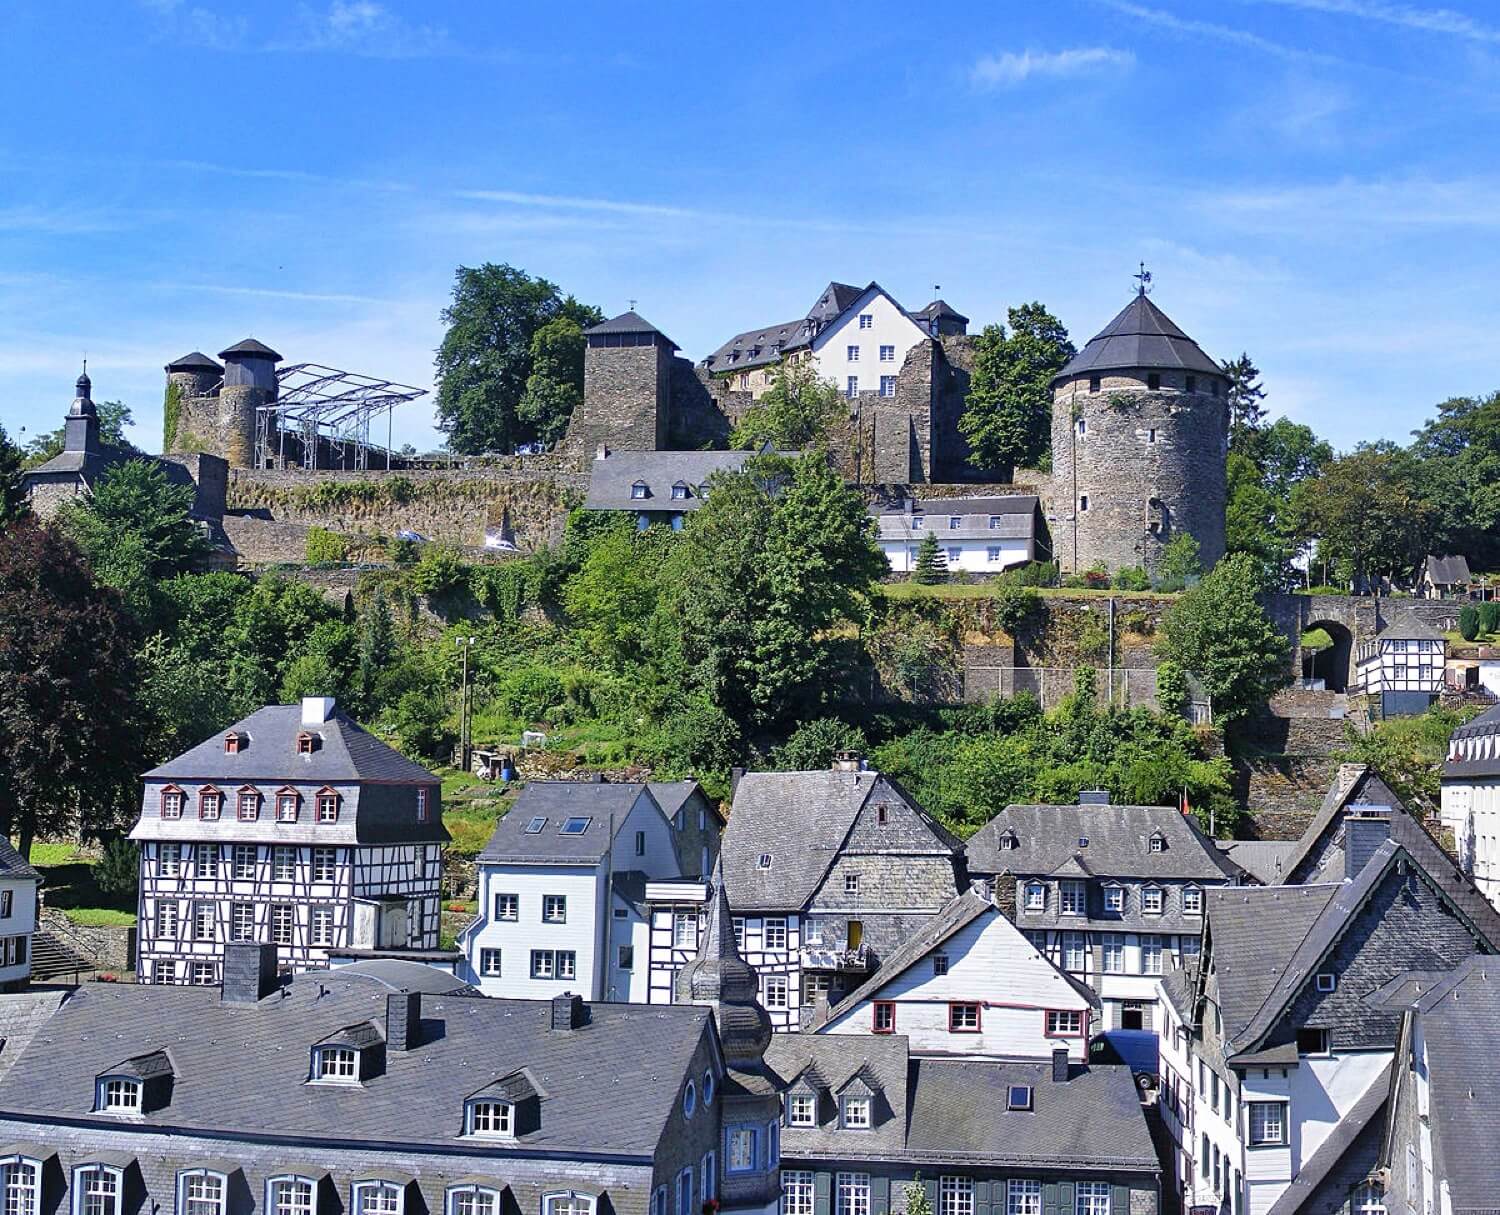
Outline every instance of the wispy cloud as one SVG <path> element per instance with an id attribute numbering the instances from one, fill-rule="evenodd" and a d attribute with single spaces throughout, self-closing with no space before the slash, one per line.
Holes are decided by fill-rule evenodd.
<path id="1" fill-rule="evenodd" d="M 1200 207 L 1225 221 L 1299 231 L 1330 225 L 1347 234 L 1366 228 L 1500 228 L 1500 181 L 1490 175 L 1443 179 L 1414 178 L 1371 180 L 1344 178 L 1336 182 L 1211 193 L 1198 199 Z"/>
<path id="2" fill-rule="evenodd" d="M 48 235 L 80 235 L 116 231 L 128 226 L 121 217 L 100 211 L 57 209 L 41 206 L 27 205 L 0 209 L 0 233 L 27 232 Z"/>
<path id="3" fill-rule="evenodd" d="M 1500 27 L 1486 24 L 1466 14 L 1445 8 L 1423 8 L 1401 3 L 1387 3 L 1380 0 L 1260 0 L 1264 3 L 1356 18 L 1408 29 L 1452 36 L 1479 43 L 1500 44 Z"/>
<path id="4" fill-rule="evenodd" d="M 1068 78 L 1106 71 L 1128 70 L 1136 63 L 1133 52 L 1106 47 L 1083 47 L 1050 52 L 1028 50 L 983 56 L 973 64 L 969 73 L 970 82 L 976 89 L 987 90 L 1014 87 L 1034 78 Z"/>
<path id="5" fill-rule="evenodd" d="M 1097 0 L 1106 7 L 1137 20 L 1180 34 L 1205 38 L 1254 50 L 1282 59 L 1303 62 L 1340 63 L 1336 57 L 1275 41 L 1248 30 L 1179 15 L 1166 10 L 1146 6 L 1127 0 Z"/>
<path id="6" fill-rule="evenodd" d="M 309 292 L 268 288 L 257 288 L 209 283 L 160 282 L 149 284 L 155 290 L 176 291 L 265 298 L 298 302 L 355 304 L 364 305 L 387 305 L 390 301 L 377 297 L 355 294 Z"/>
<path id="7" fill-rule="evenodd" d="M 516 206 L 601 212 L 631 215 L 670 218 L 707 218 L 707 213 L 694 209 L 668 205 L 599 198 L 531 193 L 503 190 L 470 189 L 454 191 L 454 197 L 475 201 L 497 202 Z"/>

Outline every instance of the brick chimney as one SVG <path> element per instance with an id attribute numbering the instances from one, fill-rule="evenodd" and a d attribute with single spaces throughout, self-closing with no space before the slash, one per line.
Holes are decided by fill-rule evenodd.
<path id="1" fill-rule="evenodd" d="M 572 1031 L 580 1028 L 586 1023 L 586 1014 L 583 998 L 579 995 L 566 992 L 551 999 L 551 1028 L 555 1031 Z"/>
<path id="2" fill-rule="evenodd" d="M 385 1033 L 387 1049 L 393 1051 L 411 1050 L 420 1044 L 421 997 L 419 992 L 398 992 L 387 995 Z"/>
<path id="3" fill-rule="evenodd" d="M 277 990 L 277 946 L 267 943 L 235 942 L 225 944 L 221 996 L 222 1003 L 248 1005 L 256 1003 Z"/>

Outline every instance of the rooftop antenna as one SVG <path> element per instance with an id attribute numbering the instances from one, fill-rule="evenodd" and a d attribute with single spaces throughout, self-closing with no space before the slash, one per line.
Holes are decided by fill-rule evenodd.
<path id="1" fill-rule="evenodd" d="M 637 300 L 633 298 L 628 301 L 629 303 L 629 310 L 633 312 L 636 308 L 637 304 Z"/>
<path id="2" fill-rule="evenodd" d="M 942 287 L 938 284 L 933 284 L 933 295 L 935 302 L 940 296 Z"/>
<path id="3" fill-rule="evenodd" d="M 1151 289 L 1152 275 L 1146 268 L 1145 261 L 1141 261 L 1138 275 L 1132 276 L 1138 281 L 1137 295 L 1142 298 L 1149 294 Z"/>

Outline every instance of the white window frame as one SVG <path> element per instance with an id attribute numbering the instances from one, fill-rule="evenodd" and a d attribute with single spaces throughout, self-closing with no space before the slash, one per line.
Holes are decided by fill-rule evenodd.
<path id="1" fill-rule="evenodd" d="M 858 376 L 848 376 L 846 379 L 846 386 L 845 395 L 848 400 L 857 397 L 859 390 L 859 380 Z"/>
<path id="2" fill-rule="evenodd" d="M 840 1103 L 840 1122 L 843 1129 L 858 1130 L 868 1130 L 873 1126 L 872 1109 L 872 1098 L 861 1095 L 852 1095 L 843 1098 Z"/>
<path id="3" fill-rule="evenodd" d="M 869 1173 L 839 1172 L 835 1176 L 835 1215 L 871 1215 L 871 1179 Z"/>
<path id="4" fill-rule="evenodd" d="M 898 377 L 891 375 L 882 375 L 880 378 L 880 388 L 879 392 L 882 397 L 892 397 L 896 396 Z"/>
<path id="5" fill-rule="evenodd" d="M 230 904 L 229 935 L 228 939 L 232 942 L 253 942 L 256 938 L 256 904 L 249 902 L 234 902 Z M 243 913 L 248 913 L 248 933 L 242 924 L 244 918 Z"/>
<path id="6" fill-rule="evenodd" d="M 224 1215 L 227 1202 L 228 1176 L 224 1173 L 216 1170 L 198 1168 L 179 1171 L 177 1175 L 177 1215 Z M 205 1192 L 196 1197 L 189 1196 L 194 1182 L 215 1183 L 216 1194 L 211 1196 Z"/>
<path id="7" fill-rule="evenodd" d="M 850 344 L 846 346 L 846 361 L 851 363 L 860 361 L 860 346 L 856 344 Z"/>
<path id="8" fill-rule="evenodd" d="M 758 1167 L 759 1137 L 760 1133 L 757 1127 L 743 1124 L 725 1127 L 726 1172 L 736 1174 L 755 1171 Z M 742 1159 L 746 1163 L 739 1163 Z"/>
<path id="9" fill-rule="evenodd" d="M 477 969 L 480 976 L 494 978 L 502 977 L 503 958 L 501 948 L 483 947 L 479 951 L 479 965 Z"/>
<path id="10" fill-rule="evenodd" d="M 299 850 L 295 846 L 285 845 L 273 845 L 272 850 L 272 878 L 276 881 L 294 881 L 296 877 L 296 870 Z"/>
<path id="11" fill-rule="evenodd" d="M 786 1118 L 788 1127 L 811 1127 L 817 1125 L 817 1094 L 804 1091 L 794 1093 L 788 1098 Z"/>
<path id="12" fill-rule="evenodd" d="M 1111 913 L 1123 913 L 1126 904 L 1124 887 L 1118 884 L 1106 884 L 1103 889 L 1103 906 L 1105 911 Z"/>
<path id="13" fill-rule="evenodd" d="M 541 918 L 543 923 L 554 924 L 567 923 L 567 895 L 545 894 L 542 897 L 542 911 Z"/>
<path id="14" fill-rule="evenodd" d="M 675 949 L 696 950 L 698 942 L 698 915 L 696 911 L 676 910 L 673 914 L 673 943 Z"/>
<path id="15" fill-rule="evenodd" d="M 1038 882 L 1029 882 L 1024 885 L 1023 894 L 1023 910 L 1027 912 L 1045 911 L 1046 905 L 1046 887 L 1044 883 Z"/>
<path id="16" fill-rule="evenodd" d="M 277 792 L 276 798 L 275 821 L 279 823 L 293 823 L 298 821 L 300 806 L 300 797 L 294 792 Z"/>
<path id="17" fill-rule="evenodd" d="M 98 1078 L 96 1082 L 95 1111 L 126 1116 L 139 1116 L 143 1113 L 144 1101 L 144 1085 L 142 1080 L 133 1077 L 117 1075 L 106 1075 Z"/>
<path id="18" fill-rule="evenodd" d="M 319 1182 L 315 1178 L 294 1174 L 280 1174 L 267 1179 L 264 1215 L 317 1215 Z M 292 1189 L 292 1198 L 288 1198 L 285 1192 Z"/>
<path id="19" fill-rule="evenodd" d="M 202 960 L 195 960 L 190 963 L 189 984 L 199 986 L 212 986 L 218 982 L 218 962 Z"/>
<path id="20" fill-rule="evenodd" d="M 253 880 L 256 876 L 256 871 L 258 859 L 258 847 L 253 844 L 237 844 L 233 846 L 232 861 L 232 876 L 235 881 Z"/>
<path id="21" fill-rule="evenodd" d="M 268 936 L 272 944 L 289 947 L 295 944 L 297 921 L 297 909 L 295 904 L 287 903 L 275 903 L 270 906 L 268 913 Z"/>
<path id="22" fill-rule="evenodd" d="M 1006 1204 L 1006 1215 L 1042 1215 L 1042 1184 L 1040 1180 L 1011 1178 L 1007 1181 Z"/>
<path id="23" fill-rule="evenodd" d="M 785 951 L 789 946 L 789 927 L 786 918 L 767 918 L 763 923 L 763 946 L 768 951 Z"/>
<path id="24" fill-rule="evenodd" d="M 781 1200 L 780 1215 L 814 1215 L 815 1193 L 815 1181 L 813 1172 L 806 1170 L 781 1170 Z"/>
<path id="25" fill-rule="evenodd" d="M 488 1098 L 473 1098 L 465 1102 L 465 1135 L 476 1138 L 499 1139 L 514 1139 L 516 1131 L 516 1109 L 514 1103 Z"/>
<path id="26" fill-rule="evenodd" d="M 338 861 L 338 851 L 336 847 L 324 845 L 313 847 L 311 853 L 310 881 L 331 883 L 337 881 Z"/>
<path id="27" fill-rule="evenodd" d="M 158 876 L 163 877 L 181 877 L 182 863 L 182 844 L 175 842 L 163 842 L 158 847 Z"/>
<path id="28" fill-rule="evenodd" d="M 124 1169 L 99 1162 L 84 1161 L 74 1166 L 71 1172 L 70 1194 L 72 1215 L 122 1215 L 122 1200 L 124 1185 Z"/>
<path id="29" fill-rule="evenodd" d="M 1141 888 L 1141 909 L 1143 915 L 1162 915 L 1165 908 L 1165 892 L 1162 887 L 1150 885 Z"/>
<path id="30" fill-rule="evenodd" d="M 353 1047 L 331 1044 L 315 1046 L 313 1052 L 312 1081 L 330 1084 L 357 1085 L 360 1081 L 359 1051 Z"/>
<path id="31" fill-rule="evenodd" d="M 790 983 L 786 975 L 766 975 L 762 983 L 763 1005 L 768 1010 L 785 1010 L 789 1008 Z"/>
<path id="32" fill-rule="evenodd" d="M 1060 968 L 1071 973 L 1085 973 L 1088 968 L 1090 950 L 1087 933 L 1069 930 L 1059 933 L 1059 954 L 1061 961 Z M 1075 957 L 1078 964 L 1073 964 Z"/>
<path id="33" fill-rule="evenodd" d="M 1078 880 L 1064 880 L 1059 883 L 1059 915 L 1082 917 L 1087 913 L 1087 893 L 1085 884 Z"/>
<path id="34" fill-rule="evenodd" d="M 519 920 L 519 894 L 514 892 L 502 891 L 493 893 L 494 919 L 498 922 L 514 922 Z"/>
<path id="35" fill-rule="evenodd" d="M 856 872 L 846 872 L 844 876 L 844 893 L 849 894 L 858 894 L 860 890 L 860 874 Z"/>
<path id="36" fill-rule="evenodd" d="M 873 328 L 873 314 L 869 313 L 862 313 L 858 315 L 858 328 L 862 330 Z"/>
<path id="37" fill-rule="evenodd" d="M 309 912 L 309 944 L 313 947 L 332 947 L 334 943 L 336 923 L 335 908 L 325 905 L 314 905 Z"/>
<path id="38" fill-rule="evenodd" d="M 1111 1215 L 1111 1184 L 1107 1182 L 1081 1181 L 1075 1183 L 1075 1215 Z"/>
<path id="39" fill-rule="evenodd" d="M 1247 1108 L 1246 1142 L 1249 1147 L 1278 1147 L 1287 1145 L 1288 1103 L 1283 1101 L 1254 1101 L 1245 1103 Z"/>
<path id="40" fill-rule="evenodd" d="M 445 1215 L 501 1215 L 501 1194 L 497 1188 L 473 1184 L 462 1184 L 448 1187 L 445 1193 Z"/>
<path id="41" fill-rule="evenodd" d="M 221 850 L 218 844 L 201 844 L 194 845 L 193 857 L 196 877 L 216 879 L 219 877 L 222 861 Z"/>
<path id="42" fill-rule="evenodd" d="M 939 1198 L 937 1215 L 974 1215 L 974 1183 L 972 1178 L 960 1176 L 941 1176 L 939 1180 L 938 1193 Z"/>
<path id="43" fill-rule="evenodd" d="M 180 928 L 180 907 L 176 899 L 158 899 L 154 919 L 155 935 L 159 938 L 177 936 Z"/>
<path id="44" fill-rule="evenodd" d="M 1140 934 L 1139 945 L 1141 964 L 1141 974 L 1149 976 L 1161 976 L 1164 972 L 1164 955 L 1165 951 L 1162 937 L 1156 934 Z"/>
<path id="45" fill-rule="evenodd" d="M 1101 972 L 1107 974 L 1126 974 L 1126 961 L 1125 952 L 1126 944 L 1125 933 L 1106 933 L 1101 935 Z"/>
<path id="46" fill-rule="evenodd" d="M 1201 916 L 1203 908 L 1203 888 L 1194 884 L 1183 887 L 1182 894 L 1183 911 L 1185 915 Z"/>
<path id="47" fill-rule="evenodd" d="M 351 1184 L 351 1215 L 403 1215 L 407 1188 L 403 1183 L 378 1178 L 365 1178 Z"/>

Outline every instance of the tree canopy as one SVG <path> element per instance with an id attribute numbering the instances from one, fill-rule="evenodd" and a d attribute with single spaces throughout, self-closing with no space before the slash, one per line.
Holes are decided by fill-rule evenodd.
<path id="1" fill-rule="evenodd" d="M 844 400 L 834 382 L 820 378 L 810 361 L 784 363 L 773 373 L 771 386 L 745 413 L 735 428 L 731 441 L 736 448 L 755 450 L 768 443 L 781 450 L 800 450 L 824 445 L 829 429 L 846 410 Z"/>
<path id="2" fill-rule="evenodd" d="M 0 527 L 15 521 L 28 511 L 22 481 L 24 467 L 24 456 L 22 450 L 12 442 L 2 426 L 0 426 Z"/>
<path id="3" fill-rule="evenodd" d="M 1009 309 L 1010 332 L 1002 324 L 987 325 L 977 337 L 968 397 L 958 426 L 970 445 L 969 464 L 984 470 L 1043 465 L 1050 448 L 1052 405 L 1051 381 L 1076 352 L 1065 327 L 1042 304 L 1035 302 Z"/>
<path id="4" fill-rule="evenodd" d="M 436 413 L 450 450 L 464 454 L 512 451 L 517 444 L 560 437 L 582 392 L 581 331 L 603 320 L 600 310 L 563 294 L 555 284 L 507 265 L 484 264 L 478 267 L 461 267 L 456 271 L 452 301 L 441 315 L 447 329 L 435 360 L 438 382 Z"/>

